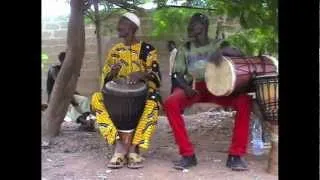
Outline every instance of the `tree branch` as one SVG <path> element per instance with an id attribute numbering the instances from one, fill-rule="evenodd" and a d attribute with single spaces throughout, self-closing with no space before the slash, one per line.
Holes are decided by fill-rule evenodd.
<path id="1" fill-rule="evenodd" d="M 144 9 L 139 7 L 134 4 L 131 4 L 126 1 L 122 0 L 104 0 L 106 1 L 113 4 L 118 6 L 129 11 L 135 10 L 138 11 L 144 11 Z"/>
<path id="2" fill-rule="evenodd" d="M 206 10 L 211 11 L 215 11 L 218 9 L 214 8 L 203 8 L 197 7 L 187 6 L 183 6 L 169 5 L 165 5 L 167 6 L 162 6 L 157 9 L 167 8 L 171 8 L 169 7 L 174 8 L 180 8 L 193 9 Z"/>

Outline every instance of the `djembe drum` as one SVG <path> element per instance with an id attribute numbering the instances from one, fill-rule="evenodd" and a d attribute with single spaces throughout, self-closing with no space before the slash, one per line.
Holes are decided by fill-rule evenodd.
<path id="1" fill-rule="evenodd" d="M 112 120 L 118 131 L 118 136 L 119 134 L 120 139 L 127 149 L 131 144 L 133 134 L 136 127 L 143 112 L 145 104 L 147 97 L 148 90 L 146 84 L 142 82 L 135 84 L 128 84 L 126 79 L 121 78 L 114 81 L 110 81 L 103 87 L 102 91 L 104 100 L 104 104 L 109 113 Z"/>
<path id="2" fill-rule="evenodd" d="M 278 74 L 274 74 L 272 75 L 268 75 L 256 76 L 253 81 L 254 86 L 256 94 L 256 98 L 265 120 L 269 122 L 270 126 L 271 134 L 271 148 L 269 156 L 268 165 L 268 172 L 272 174 L 277 174 L 278 166 L 278 111 L 279 91 Z"/>
<path id="3" fill-rule="evenodd" d="M 228 57 L 222 56 L 221 62 L 217 65 L 213 63 L 208 63 L 206 68 L 205 75 L 205 79 L 208 90 L 215 96 L 228 96 L 233 93 L 240 92 L 249 92 L 252 85 L 252 81 L 255 76 L 262 75 L 277 73 L 277 62 L 274 57 L 262 55 L 264 56 L 246 57 Z"/>

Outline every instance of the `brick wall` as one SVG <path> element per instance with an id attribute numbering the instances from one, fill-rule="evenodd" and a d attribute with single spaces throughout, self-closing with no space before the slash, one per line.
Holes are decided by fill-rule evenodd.
<path id="1" fill-rule="evenodd" d="M 47 77 L 47 70 L 50 65 L 58 63 L 57 55 L 62 51 L 64 51 L 66 47 L 67 24 L 68 19 L 59 18 L 61 19 L 42 19 L 42 52 L 48 54 L 49 60 L 43 65 L 42 76 L 42 93 L 43 101 L 46 100 L 45 82 Z M 99 64 L 97 58 L 97 49 L 95 32 L 95 27 L 92 25 L 86 25 L 85 30 L 86 35 L 85 52 L 80 78 L 78 82 L 77 89 L 82 95 L 90 96 L 94 91 L 98 90 L 99 86 L 98 77 L 99 79 Z M 169 53 L 166 46 L 167 40 L 175 40 L 178 44 L 180 39 L 186 35 L 177 32 L 173 33 L 171 37 L 164 38 L 160 40 L 155 40 L 150 37 L 146 36 L 151 28 L 150 17 L 146 17 L 142 19 L 142 27 L 138 34 L 140 39 L 152 44 L 157 49 L 160 63 L 160 67 L 163 77 L 160 91 L 164 99 L 169 95 L 170 84 L 170 80 L 168 76 L 168 71 L 169 63 L 168 61 Z M 102 49 L 103 57 L 107 52 L 107 50 L 111 48 L 114 44 L 120 41 L 117 37 L 116 31 L 109 31 L 101 30 L 104 32 L 109 32 L 107 35 L 102 37 Z M 214 37 L 215 29 L 215 24 L 211 24 L 209 34 Z M 112 22 L 114 30 L 117 18 L 114 18 L 108 22 Z M 195 107 L 195 112 L 207 105 L 200 107 Z"/>
<path id="2" fill-rule="evenodd" d="M 42 52 L 47 54 L 49 58 L 47 62 L 43 65 L 42 74 L 42 86 L 44 98 L 46 98 L 45 91 L 45 83 L 47 76 L 47 71 L 50 65 L 58 63 L 58 54 L 66 49 L 66 43 L 67 27 L 68 19 L 61 19 L 59 20 L 55 19 L 47 20 L 42 20 Z M 98 75 L 98 67 L 96 41 L 96 37 L 94 33 L 95 29 L 94 25 L 87 25 L 85 28 L 86 38 L 84 59 L 81 71 L 81 75 L 78 84 L 78 90 L 85 95 L 90 95 L 91 92 L 98 87 L 97 79 Z"/>

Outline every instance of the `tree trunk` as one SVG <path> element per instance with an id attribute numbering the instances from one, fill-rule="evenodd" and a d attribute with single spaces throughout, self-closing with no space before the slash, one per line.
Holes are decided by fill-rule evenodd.
<path id="1" fill-rule="evenodd" d="M 82 64 L 84 54 L 85 46 L 84 15 L 83 17 L 83 0 L 71 0 L 70 3 L 71 8 L 71 12 L 69 20 L 67 36 L 67 44 L 66 57 L 54 85 L 52 93 L 48 107 L 44 116 L 44 120 L 47 122 L 47 126 L 44 130 L 44 135 L 47 142 L 42 143 L 49 144 L 51 138 L 59 134 L 60 128 L 65 116 L 73 94 L 76 88 L 77 82 Z"/>
<path id="2" fill-rule="evenodd" d="M 102 73 L 102 60 L 101 37 L 101 31 L 100 20 L 100 16 L 98 6 L 98 1 L 100 0 L 94 0 L 93 3 L 94 3 L 95 17 L 96 32 L 97 44 L 98 63 L 98 73 L 100 73 L 96 76 L 99 77 L 98 80 L 98 90 L 100 87 L 100 76 Z"/>

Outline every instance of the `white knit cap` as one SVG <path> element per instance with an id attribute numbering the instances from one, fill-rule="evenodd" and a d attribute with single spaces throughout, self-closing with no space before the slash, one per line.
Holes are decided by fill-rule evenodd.
<path id="1" fill-rule="evenodd" d="M 138 18 L 139 17 L 134 14 L 135 13 L 128 12 L 124 14 L 121 16 L 125 17 L 131 21 L 135 24 L 136 24 L 139 29 L 140 27 L 140 19 Z"/>

